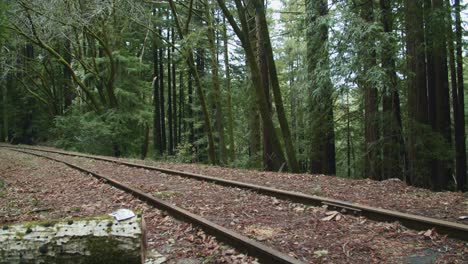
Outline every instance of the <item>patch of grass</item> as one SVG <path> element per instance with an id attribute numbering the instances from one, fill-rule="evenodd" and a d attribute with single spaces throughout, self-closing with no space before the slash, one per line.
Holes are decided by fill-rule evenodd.
<path id="1" fill-rule="evenodd" d="M 79 207 L 73 207 L 69 210 L 72 212 L 80 212 L 81 210 L 81 208 Z"/>
<path id="2" fill-rule="evenodd" d="M 159 198 L 169 198 L 178 196 L 182 196 L 183 194 L 179 192 L 173 191 L 161 191 L 159 192 L 155 192 L 154 195 L 155 196 Z"/>
<path id="3" fill-rule="evenodd" d="M 313 195 L 321 196 L 322 194 L 322 189 L 320 185 L 316 186 L 312 188 L 311 187 L 310 193 Z"/>
<path id="4" fill-rule="evenodd" d="M 5 191 L 5 187 L 6 185 L 0 178 L 0 197 L 4 197 L 6 193 Z"/>

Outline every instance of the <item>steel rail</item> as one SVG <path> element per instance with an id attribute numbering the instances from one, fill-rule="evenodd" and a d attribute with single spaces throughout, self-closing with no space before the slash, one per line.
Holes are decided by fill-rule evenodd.
<path id="1" fill-rule="evenodd" d="M 128 193 L 149 204 L 161 210 L 165 210 L 175 218 L 191 223 L 199 227 L 209 234 L 215 236 L 218 240 L 226 243 L 257 258 L 265 263 L 292 264 L 302 264 L 303 262 L 253 240 L 221 226 L 193 213 L 155 197 L 138 189 L 118 181 L 110 177 L 87 169 L 75 164 L 56 158 L 41 154 L 31 152 L 9 147 L 14 151 L 39 157 L 62 163 L 72 168 L 90 175 Z"/>
<path id="2" fill-rule="evenodd" d="M 0 147 L 25 149 L 79 157 L 87 158 L 120 164 L 126 166 L 146 169 L 198 180 L 212 182 L 224 186 L 240 188 L 253 191 L 278 198 L 308 205 L 320 206 L 327 205 L 328 207 L 340 209 L 344 211 L 358 214 L 373 220 L 390 222 L 397 221 L 408 228 L 418 230 L 425 230 L 435 228 L 439 233 L 448 235 L 450 237 L 466 241 L 468 241 L 468 225 L 443 220 L 429 217 L 406 213 L 363 205 L 319 196 L 284 190 L 263 186 L 242 182 L 224 179 L 192 173 L 138 164 L 107 158 L 61 151 L 50 150 L 27 147 L 14 147 L 7 145 L 0 145 Z"/>

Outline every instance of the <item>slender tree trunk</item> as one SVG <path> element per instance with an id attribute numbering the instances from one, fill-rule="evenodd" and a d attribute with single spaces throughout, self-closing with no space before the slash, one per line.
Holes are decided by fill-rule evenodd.
<path id="1" fill-rule="evenodd" d="M 426 67 L 425 62 L 423 16 L 423 0 L 404 0 L 405 6 L 404 8 L 405 14 L 407 65 L 409 73 L 407 74 L 408 112 L 408 136 L 408 148 L 409 176 L 407 179 L 411 184 L 422 187 L 430 187 L 430 178 L 426 175 L 430 175 L 430 164 L 425 146 L 418 141 L 426 134 L 427 126 L 429 125 L 428 114 L 428 101 L 426 85 Z"/>
<path id="2" fill-rule="evenodd" d="M 63 110 L 65 111 L 71 106 L 74 96 L 72 84 L 72 75 L 71 71 L 68 67 L 64 66 L 63 69 L 63 74 L 64 80 L 63 85 Z M 71 59 L 72 61 L 71 54 L 71 44 L 69 39 L 66 39 L 65 42 L 64 58 L 69 65 L 71 65 Z"/>
<path id="3" fill-rule="evenodd" d="M 174 144 L 173 139 L 174 139 L 173 128 L 174 128 L 173 123 L 173 111 L 172 102 L 173 104 L 172 93 L 173 92 L 172 85 L 173 82 L 172 77 L 172 66 L 171 47 L 167 47 L 167 80 L 168 86 L 167 84 L 168 89 L 167 90 L 168 102 L 167 107 L 168 117 L 169 138 L 168 153 L 169 155 L 173 155 L 174 148 Z M 167 29 L 167 38 L 170 39 L 170 29 Z M 169 14 L 168 16 L 168 21 L 169 19 Z"/>
<path id="4" fill-rule="evenodd" d="M 178 126 L 178 132 L 177 143 L 181 145 L 182 140 L 183 130 L 183 124 L 185 109 L 185 101 L 184 88 L 184 84 L 183 71 L 179 71 L 179 103 Z"/>
<path id="5" fill-rule="evenodd" d="M 192 75 L 190 70 L 189 69 L 188 76 L 188 108 L 187 115 L 189 119 L 188 121 L 189 133 L 189 142 L 192 149 L 192 151 L 194 146 L 195 140 L 194 121 L 193 106 L 194 108 L 193 101 L 193 92 Z"/>
<path id="6" fill-rule="evenodd" d="M 224 55 L 225 73 L 226 79 L 225 83 L 227 92 L 227 99 L 228 119 L 228 123 L 229 145 L 229 154 L 231 162 L 235 160 L 235 152 L 234 129 L 234 125 L 232 109 L 231 80 L 229 62 L 229 56 L 228 39 L 225 16 L 223 16 L 223 29 L 222 34 L 223 32 L 224 51 Z"/>
<path id="7" fill-rule="evenodd" d="M 346 94 L 346 106 L 347 126 L 347 177 L 350 178 L 351 178 L 351 144 L 350 117 L 350 110 L 349 95 L 349 91 L 347 91 Z M 384 1 L 386 0 L 382 0 Z"/>
<path id="8" fill-rule="evenodd" d="M 328 35 L 328 25 L 324 24 L 319 18 L 328 15 L 328 6 L 327 1 L 323 0 L 318 1 L 306 0 L 307 39 L 307 58 L 308 66 L 309 96 L 310 125 L 309 129 L 310 133 L 309 150 L 310 148 L 310 170 L 312 173 L 335 174 L 336 170 L 334 134 L 333 101 L 333 86 L 330 79 L 328 51 L 327 49 Z"/>
<path id="9" fill-rule="evenodd" d="M 215 32 L 214 28 L 213 19 L 210 6 L 207 0 L 204 0 L 205 12 L 205 18 L 208 26 L 207 29 L 207 33 L 210 55 L 211 76 L 212 82 L 212 95 L 214 100 L 215 110 L 215 124 L 219 139 L 218 144 L 218 151 L 219 161 L 222 165 L 227 164 L 227 153 L 225 141 L 224 123 L 223 118 L 222 98 L 220 86 L 219 75 L 219 69 L 217 57 L 218 54 L 215 41 Z"/>
<path id="10" fill-rule="evenodd" d="M 293 172 L 299 172 L 299 168 L 289 126 L 284 108 L 277 72 L 267 23 L 266 18 L 265 8 L 263 0 L 253 0 L 255 8 L 259 26 L 258 27 L 263 40 L 261 43 L 264 46 L 268 69 L 275 106 L 282 134 L 288 162 L 289 170 Z M 333 168 L 331 173 L 334 174 L 334 162 L 328 166 Z M 333 160 L 334 158 L 334 148 L 333 150 Z"/>
<path id="11" fill-rule="evenodd" d="M 147 123 L 146 122 L 143 126 L 143 138 L 141 150 L 141 158 L 142 160 L 146 159 L 148 153 L 149 141 L 149 127 Z"/>
<path id="12" fill-rule="evenodd" d="M 178 142 L 177 137 L 178 133 L 177 110 L 177 92 L 176 69 L 175 48 L 175 37 L 174 28 L 172 28 L 171 31 L 172 53 L 173 58 L 172 59 L 172 90 L 173 88 L 172 97 L 173 101 L 172 103 L 173 111 L 172 109 L 173 121 L 173 151 L 175 151 Z"/>
<path id="13" fill-rule="evenodd" d="M 161 132 L 161 149 L 163 154 L 167 149 L 166 148 L 167 141 L 166 132 L 165 111 L 165 107 L 164 86 L 164 62 L 163 64 L 164 56 L 164 50 L 161 46 L 159 49 L 159 90 L 160 95 L 159 97 L 160 105 L 160 110 Z M 162 31 L 163 30 L 159 29 L 159 35 L 162 35 Z"/>
<path id="14" fill-rule="evenodd" d="M 154 76 L 152 85 L 153 91 L 153 104 L 154 108 L 153 117 L 153 135 L 154 151 L 155 155 L 162 155 L 163 153 L 162 142 L 161 127 L 160 94 L 160 81 L 157 79 L 160 78 L 159 65 L 160 64 L 159 51 L 157 43 L 156 36 L 153 36 L 153 76 Z"/>
<path id="15" fill-rule="evenodd" d="M 2 114 L 3 112 L 2 121 L 2 127 L 3 127 L 1 140 L 3 140 L 3 142 L 9 142 L 9 126 L 8 105 L 8 90 L 10 86 L 12 78 L 10 74 L 11 73 L 8 73 L 6 79 L 6 83 L 3 87 L 2 96 Z"/>
<path id="16" fill-rule="evenodd" d="M 456 52 L 457 74 L 457 102 L 452 102 L 457 105 L 458 118 L 455 121 L 455 135 L 456 157 L 456 170 L 457 188 L 462 191 L 467 191 L 467 179 L 466 175 L 467 171 L 466 156 L 466 142 L 465 119 L 464 90 L 463 63 L 463 42 L 462 38 L 463 34 L 460 0 L 455 0 L 455 15 L 456 37 Z"/>

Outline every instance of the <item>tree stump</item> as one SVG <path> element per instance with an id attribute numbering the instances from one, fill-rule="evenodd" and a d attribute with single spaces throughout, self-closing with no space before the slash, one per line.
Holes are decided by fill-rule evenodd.
<path id="1" fill-rule="evenodd" d="M 119 222 L 109 215 L 95 217 L 68 219 L 48 220 L 0 226 L 0 263 L 87 263 L 113 263 L 144 263 L 146 246 L 145 225 L 141 215 Z"/>

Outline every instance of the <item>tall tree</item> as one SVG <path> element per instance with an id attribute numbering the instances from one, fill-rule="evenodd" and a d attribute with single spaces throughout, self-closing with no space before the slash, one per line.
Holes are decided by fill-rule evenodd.
<path id="1" fill-rule="evenodd" d="M 222 98 L 220 86 L 219 73 L 219 64 L 217 59 L 218 53 L 216 46 L 215 39 L 215 29 L 214 20 L 212 16 L 212 10 L 208 1 L 204 0 L 204 12 L 205 18 L 207 25 L 207 33 L 208 43 L 210 54 L 211 77 L 212 87 L 212 97 L 214 101 L 215 111 L 215 122 L 216 130 L 218 134 L 218 152 L 219 162 L 222 164 L 227 164 L 227 153 L 225 139 L 224 125 L 223 116 L 224 118 L 222 103 Z"/>
<path id="2" fill-rule="evenodd" d="M 256 13 L 257 27 L 260 31 L 260 35 L 262 36 L 262 45 L 264 46 L 268 69 L 269 76 L 277 115 L 283 139 L 289 170 L 293 172 L 299 172 L 299 164 L 298 164 L 290 130 L 283 102 L 274 55 L 269 32 L 266 16 L 266 9 L 264 0 L 252 0 Z"/>
<path id="3" fill-rule="evenodd" d="M 313 173 L 336 174 L 335 147 L 335 140 L 333 113 L 333 86 L 330 79 L 329 64 L 329 55 L 327 47 L 328 37 L 328 25 L 325 18 L 328 13 L 328 4 L 326 0 L 321 0 L 317 1 L 311 0 L 306 0 L 307 49 L 307 61 L 309 93 L 310 129 L 309 127 L 310 139 L 310 171 Z"/>
<path id="4" fill-rule="evenodd" d="M 167 95 L 168 99 L 167 108 L 168 117 L 167 115 L 168 123 L 169 136 L 168 141 L 169 142 L 168 149 L 168 153 L 169 155 L 173 155 L 174 151 L 174 133 L 173 128 L 174 130 L 173 121 L 173 110 L 172 103 L 173 105 L 172 91 L 173 93 L 172 85 L 173 81 L 172 76 L 172 57 L 171 48 L 169 45 L 167 48 Z M 169 27 L 167 30 L 167 38 L 169 41 L 170 37 L 171 30 Z M 169 13 L 168 15 L 168 20 L 170 20 Z"/>
<path id="5" fill-rule="evenodd" d="M 274 156 L 270 158 L 273 160 L 274 168 L 277 169 L 281 168 L 286 161 L 274 124 L 269 111 L 268 101 L 264 94 L 265 89 L 261 77 L 260 71 L 253 47 L 248 36 L 252 29 L 249 26 L 246 14 L 246 7 L 242 4 L 240 0 L 235 0 L 236 7 L 241 25 L 241 29 L 239 26 L 223 0 L 217 0 L 225 16 L 236 34 L 240 40 L 246 55 L 246 60 L 248 64 L 255 90 L 257 104 L 261 117 L 263 127 L 271 133 L 272 145 L 272 152 Z M 255 10 L 259 12 L 263 10 Z"/>
<path id="6" fill-rule="evenodd" d="M 383 117 L 383 124 L 382 128 L 383 132 L 382 163 L 382 179 L 397 178 L 404 180 L 405 172 L 405 156 L 406 156 L 402 125 L 402 121 L 400 105 L 400 97 L 398 89 L 395 59 L 397 46 L 394 40 L 393 34 L 394 20 L 392 10 L 392 2 L 387 0 L 380 0 L 381 19 L 383 28 L 385 34 L 385 38 L 382 43 L 382 49 L 381 53 L 382 67 L 385 72 L 386 80 L 384 81 L 382 101 Z"/>
<path id="7" fill-rule="evenodd" d="M 361 44 L 358 48 L 358 56 L 362 65 L 358 74 L 358 86 L 362 89 L 364 96 L 364 123 L 365 155 L 365 161 L 364 176 L 376 180 L 381 180 L 381 170 L 379 136 L 379 116 L 378 91 L 371 79 L 371 75 L 370 74 L 377 65 L 376 50 L 375 52 L 376 40 L 373 31 L 369 31 L 364 33 L 361 40 Z M 358 3 L 360 16 L 368 28 L 374 23 L 374 1 L 363 0 Z"/>
<path id="8" fill-rule="evenodd" d="M 455 119 L 455 137 L 456 159 L 456 172 L 457 188 L 462 191 L 466 191 L 468 183 L 466 175 L 467 171 L 466 158 L 466 142 L 465 119 L 464 89 L 463 64 L 463 31 L 461 15 L 461 9 L 460 0 L 455 0 L 454 4 L 455 12 L 456 42 L 456 55 L 457 77 L 457 91 L 451 91 L 456 94 L 456 102 L 452 102 L 457 106 L 457 115 Z"/>
<path id="9" fill-rule="evenodd" d="M 418 186 L 426 187 L 430 186 L 430 179 L 428 179 L 430 164 L 428 160 L 428 154 L 422 141 L 422 137 L 426 136 L 426 131 L 429 124 L 428 113 L 428 101 L 426 85 L 426 75 L 424 29 L 423 4 L 423 0 L 405 0 L 404 5 L 406 36 L 406 61 L 408 73 L 407 76 L 407 95 L 408 121 L 408 148 L 409 176 L 407 179 L 412 184 Z"/>
<path id="10" fill-rule="evenodd" d="M 192 48 L 186 46 L 186 53 L 188 54 L 186 58 L 187 65 L 189 68 L 194 79 L 198 98 L 201 105 L 203 114 L 205 131 L 208 139 L 208 154 L 210 163 L 215 164 L 216 162 L 216 156 L 215 152 L 214 139 L 212 130 L 211 119 L 209 114 L 207 105 L 204 93 L 202 87 L 202 83 L 199 75 L 196 68 L 194 61 Z M 183 28 L 179 18 L 176 6 L 173 0 L 169 0 L 169 3 L 174 20 L 175 26 L 177 30 L 180 40 L 184 40 L 188 30 L 188 26 L 191 18 L 191 14 L 187 19 L 187 21 Z M 190 1 L 189 10 L 190 15 L 193 10 L 193 1 Z"/>
<path id="11" fill-rule="evenodd" d="M 231 73 L 229 63 L 229 49 L 228 40 L 229 42 L 228 36 L 225 16 L 223 16 L 223 28 L 222 32 L 223 38 L 224 57 L 225 73 L 225 83 L 227 95 L 228 126 L 229 142 L 229 154 L 231 162 L 235 160 L 235 151 L 234 130 L 234 125 L 232 109 L 232 105 L 231 82 Z"/>
<path id="12" fill-rule="evenodd" d="M 451 138 L 450 105 L 447 60 L 447 53 L 446 20 L 447 16 L 445 14 L 446 11 L 443 0 L 432 0 L 432 16 L 430 16 L 432 30 L 428 32 L 433 34 L 433 42 L 432 51 L 434 64 L 432 73 L 428 71 L 428 75 L 434 75 L 434 93 L 429 90 L 428 94 L 436 96 L 433 100 L 429 100 L 430 104 L 430 108 L 435 108 L 435 117 L 432 126 L 436 132 L 444 139 L 448 149 L 450 148 Z M 451 176 L 451 169 L 450 158 L 438 156 L 434 162 L 436 170 L 432 172 L 432 189 L 437 190 L 446 189 Z M 436 106 L 431 106 L 434 102 Z"/>

